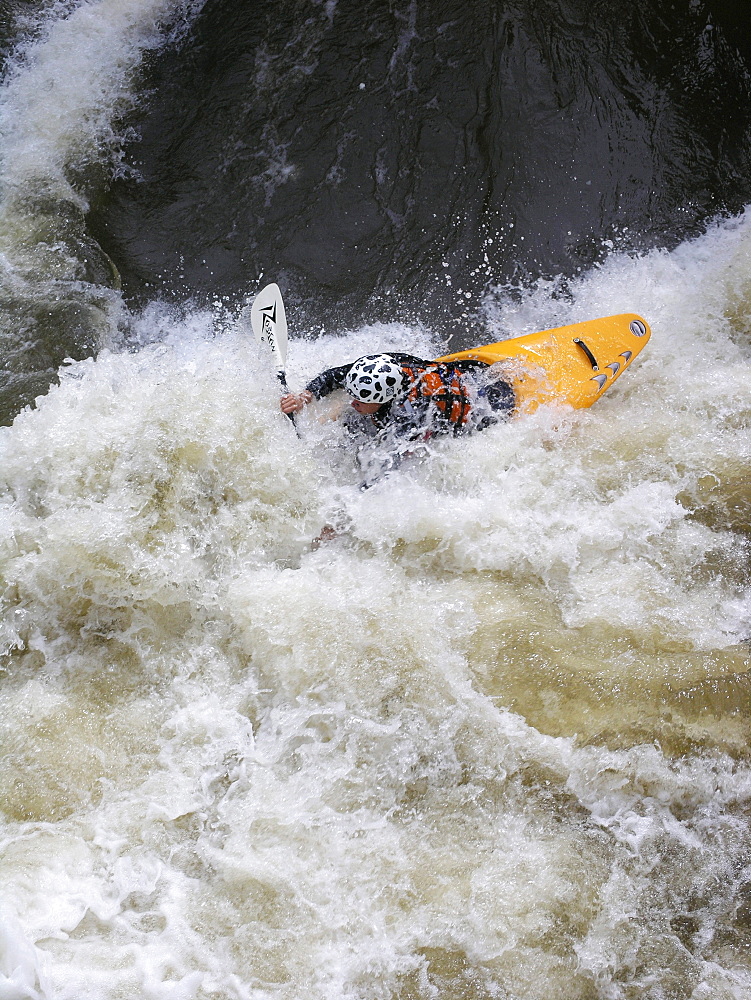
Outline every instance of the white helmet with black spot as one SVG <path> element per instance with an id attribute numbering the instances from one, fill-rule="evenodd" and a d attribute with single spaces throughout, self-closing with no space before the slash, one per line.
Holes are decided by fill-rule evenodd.
<path id="1" fill-rule="evenodd" d="M 348 393 L 362 402 L 383 404 L 394 398 L 402 388 L 404 377 L 403 369 L 388 355 L 383 354 L 362 357 L 353 364 L 345 379 L 345 388 Z"/>

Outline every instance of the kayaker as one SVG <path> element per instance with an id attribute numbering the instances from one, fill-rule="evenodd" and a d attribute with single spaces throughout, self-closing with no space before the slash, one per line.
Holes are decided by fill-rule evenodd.
<path id="1" fill-rule="evenodd" d="M 282 395 L 280 406 L 285 414 L 296 414 L 315 399 L 320 399 L 339 389 L 344 389 L 352 398 L 351 407 L 360 417 L 359 426 L 350 426 L 351 430 L 363 430 L 371 437 L 388 435 L 399 441 L 424 441 L 435 435 L 460 434 L 481 429 L 509 417 L 515 405 L 514 393 L 508 382 L 497 378 L 488 381 L 488 365 L 480 361 L 464 360 L 446 363 L 424 360 L 408 354 L 390 352 L 362 357 L 352 363 L 326 370 L 310 381 L 302 393 Z"/>

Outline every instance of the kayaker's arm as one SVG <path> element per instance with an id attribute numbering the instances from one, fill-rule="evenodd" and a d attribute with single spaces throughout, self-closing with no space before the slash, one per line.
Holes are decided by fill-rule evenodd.
<path id="1" fill-rule="evenodd" d="M 321 399 L 337 390 L 344 388 L 346 378 L 353 364 L 344 364 L 324 371 L 310 381 L 303 392 L 299 394 L 287 394 L 281 397 L 280 405 L 283 413 L 290 415 L 299 412 L 314 399 Z M 398 364 L 424 366 L 431 363 L 407 354 L 390 352 L 389 356 L 393 358 Z"/>
<path id="2" fill-rule="evenodd" d="M 314 399 L 320 399 L 339 389 L 343 388 L 345 379 L 352 365 L 344 365 L 322 372 L 310 381 L 303 392 L 296 394 L 287 394 L 281 397 L 280 406 L 284 414 L 292 414 L 300 411 Z"/>
<path id="3" fill-rule="evenodd" d="M 335 391 L 344 388 L 346 377 L 353 365 L 348 364 L 329 369 L 319 374 L 308 383 L 305 390 L 313 395 L 316 399 L 321 399 Z"/>
<path id="4" fill-rule="evenodd" d="M 305 389 L 317 399 L 321 399 L 337 390 L 345 388 L 345 380 L 351 369 L 353 364 L 347 364 L 329 369 L 319 374 L 308 383 Z M 430 363 L 408 354 L 389 352 L 388 356 L 398 364 L 425 366 Z"/>

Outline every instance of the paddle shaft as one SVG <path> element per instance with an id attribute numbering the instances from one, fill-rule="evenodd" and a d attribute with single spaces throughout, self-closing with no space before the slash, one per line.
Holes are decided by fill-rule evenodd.
<path id="1" fill-rule="evenodd" d="M 281 369 L 277 371 L 277 376 L 281 384 L 283 394 L 285 395 L 290 393 L 286 380 L 285 370 Z M 285 414 L 292 422 L 298 437 L 301 437 L 300 432 L 297 426 L 294 413 Z"/>

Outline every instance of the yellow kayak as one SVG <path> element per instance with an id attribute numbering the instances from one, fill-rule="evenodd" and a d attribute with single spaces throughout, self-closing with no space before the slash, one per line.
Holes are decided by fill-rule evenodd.
<path id="1" fill-rule="evenodd" d="M 636 314 L 621 314 L 548 330 L 462 351 L 439 358 L 440 362 L 471 359 L 499 366 L 499 375 L 512 383 L 517 399 L 517 411 L 532 412 L 541 404 L 559 402 L 578 408 L 591 406 L 622 374 L 644 347 L 651 335 L 649 325 Z"/>

